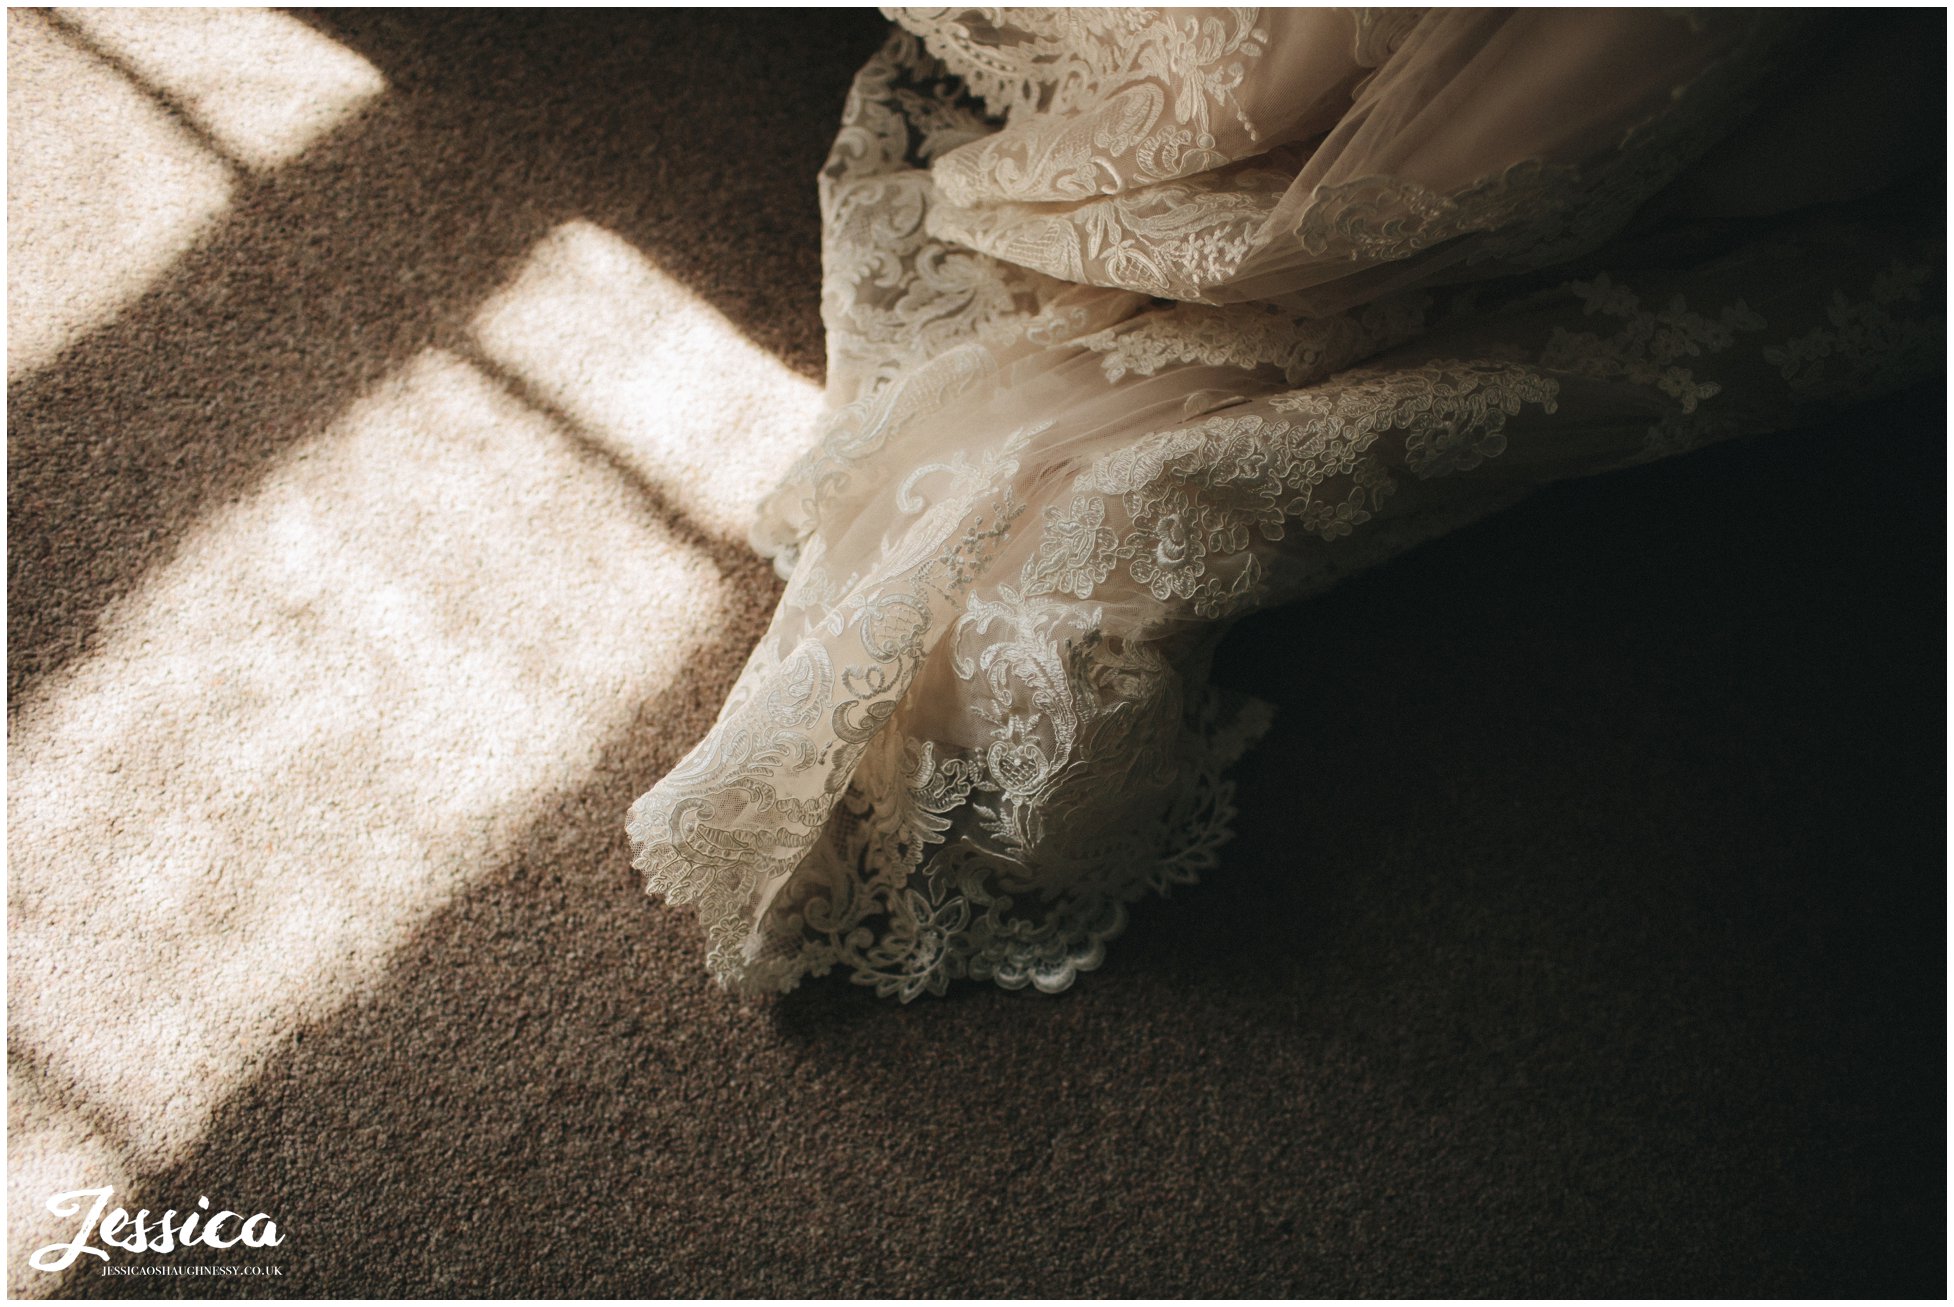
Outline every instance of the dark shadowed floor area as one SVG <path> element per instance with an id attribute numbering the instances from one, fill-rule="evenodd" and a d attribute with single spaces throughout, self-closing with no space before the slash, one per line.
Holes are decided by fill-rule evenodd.
<path id="1" fill-rule="evenodd" d="M 276 1253 L 208 1255 L 284 1273 L 229 1281 L 26 1271 L 18 1217 L 9 1264 L 16 1292 L 91 1295 L 1940 1296 L 1945 1292 L 1944 409 L 1938 392 L 1843 415 L 1834 425 L 1560 487 L 1320 599 L 1246 622 L 1225 647 L 1217 674 L 1281 707 L 1239 776 L 1240 833 L 1212 882 L 1141 908 L 1104 968 L 1054 999 L 970 985 L 941 1001 L 881 1002 L 839 980 L 742 1006 L 716 991 L 691 916 L 641 896 L 622 814 L 704 730 L 778 595 L 731 525 L 622 456 L 584 450 L 591 509 L 685 557 L 704 580 L 669 619 L 690 652 L 671 677 L 638 675 L 678 634 L 598 632 L 633 610 L 507 627 L 502 601 L 436 612 L 403 601 L 370 620 L 402 641 L 333 711 L 377 703 L 370 769 L 317 770 L 320 745 L 266 751 L 262 781 L 196 789 L 254 741 L 227 734 L 241 710 L 192 670 L 154 673 L 174 702 L 200 698 L 160 727 L 154 707 L 103 708 L 170 641 L 203 630 L 186 613 L 250 615 L 187 646 L 183 668 L 228 645 L 325 628 L 346 587 L 382 596 L 386 571 L 309 570 L 305 600 L 250 597 L 223 543 L 267 496 L 265 539 L 306 540 L 290 496 L 382 505 L 356 535 L 392 530 L 391 481 L 445 466 L 381 425 L 348 428 L 370 395 L 440 358 L 477 359 L 512 430 L 576 432 L 578 393 L 523 379 L 490 312 L 553 232 L 605 232 L 736 328 L 791 394 L 822 362 L 815 178 L 850 78 L 884 26 L 869 12 L 394 12 L 302 16 L 307 29 L 370 64 L 386 91 L 277 164 L 239 165 L 226 204 L 141 294 L 10 376 L 11 919 L 15 1212 L 118 1175 L 119 1202 L 182 1207 L 205 1195 L 278 1220 Z M 416 632 L 446 630 L 434 665 L 563 730 L 386 808 L 396 776 L 440 770 L 455 715 L 416 688 Z M 239 925 L 206 937 L 84 917 L 51 887 L 85 869 L 131 896 L 176 893 L 165 854 L 113 852 L 250 824 L 179 874 Z M 455 481 L 454 513 L 492 516 L 544 492 L 505 439 L 501 482 Z M 57 25 L 11 19 L 12 58 L 65 41 L 119 76 L 142 70 Z M 506 647 L 547 667 L 547 703 L 499 690 L 487 660 Z M 252 918 L 304 889 L 304 913 L 255 954 Z M 31 807 L 97 782 L 103 812 L 62 823 Z M 586 562 L 565 554 L 524 588 L 578 595 Z M 235 986 L 205 1025 L 176 995 Z M 38 202 L 14 159 L 9 205 Z"/>

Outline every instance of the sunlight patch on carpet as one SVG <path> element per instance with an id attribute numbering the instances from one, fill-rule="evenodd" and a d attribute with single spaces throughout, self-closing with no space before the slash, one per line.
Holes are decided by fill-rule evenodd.
<path id="1" fill-rule="evenodd" d="M 11 1047 L 17 1069 L 33 1079 L 10 1121 L 17 1165 L 10 1176 L 13 1248 L 33 1248 L 63 1233 L 44 1207 L 49 1194 L 150 1174 L 190 1155 L 219 1106 L 299 1030 L 364 997 L 415 930 L 483 871 L 518 857 L 535 830 L 591 820 L 573 800 L 640 706 L 674 680 L 724 618 L 727 586 L 715 562 L 667 528 L 629 479 L 579 453 L 561 426 L 458 356 L 430 349 L 360 400 L 326 432 L 293 450 L 249 496 L 213 513 L 187 536 L 177 557 L 104 615 L 101 648 L 52 676 L 18 712 L 9 767 Z M 46 1292 L 58 1278 L 25 1271 L 13 1258 L 16 1292 Z M 631 885 L 619 813 L 618 864 L 601 871 Z"/>
<path id="2" fill-rule="evenodd" d="M 31 11 L 8 11 L 8 376 L 13 378 L 46 366 L 79 337 L 115 318 L 206 233 L 230 203 L 234 182 L 231 168 L 130 80 L 71 41 L 56 24 Z"/>
<path id="3" fill-rule="evenodd" d="M 484 304 L 471 326 L 485 356 L 575 422 L 612 456 L 666 492 L 676 506 L 710 532 L 743 540 L 757 502 L 808 444 L 820 400 L 819 388 L 746 338 L 730 321 L 616 234 L 586 221 L 561 224 L 536 246 L 514 278 Z"/>
<path id="4" fill-rule="evenodd" d="M 230 158 L 252 169 L 270 169 L 292 160 L 387 89 L 383 75 L 359 55 L 289 15 L 268 9 L 154 8 L 71 8 L 61 10 L 59 18 L 172 102 Z"/>

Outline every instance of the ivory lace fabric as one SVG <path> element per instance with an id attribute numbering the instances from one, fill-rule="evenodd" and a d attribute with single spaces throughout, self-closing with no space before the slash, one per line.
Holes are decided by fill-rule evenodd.
<path id="1" fill-rule="evenodd" d="M 905 1001 L 964 977 L 1057 992 L 1099 964 L 1133 902 L 1212 871 L 1233 814 L 1227 770 L 1267 725 L 1268 708 L 1208 684 L 1209 652 L 1240 614 L 1301 597 L 1557 480 L 1677 454 L 1716 439 L 1786 428 L 1939 372 L 1943 351 L 1940 215 L 1889 199 L 1893 179 L 1861 160 L 1777 164 L 1797 115 L 1854 103 L 1853 58 L 1877 64 L 1881 29 L 1766 12 L 960 9 L 891 12 L 898 28 L 856 79 L 820 183 L 829 364 L 826 413 L 806 454 L 764 504 L 752 533 L 788 587 L 710 735 L 631 809 L 629 831 L 650 892 L 699 911 L 713 975 L 742 992 L 778 991 L 834 969 Z"/>

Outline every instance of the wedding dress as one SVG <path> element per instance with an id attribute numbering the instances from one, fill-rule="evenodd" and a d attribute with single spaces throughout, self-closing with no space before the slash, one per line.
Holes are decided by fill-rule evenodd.
<path id="1" fill-rule="evenodd" d="M 712 974 L 742 992 L 777 991 L 836 968 L 903 1001 L 966 977 L 1055 992 L 1098 964 L 1133 901 L 1214 869 L 1233 814 L 1227 770 L 1268 724 L 1268 708 L 1207 683 L 1209 653 L 1234 617 L 1303 596 L 1554 481 L 1675 454 L 1729 436 L 1786 428 L 1940 371 L 1943 348 L 1939 208 L 1894 197 L 1895 129 L 1874 86 L 1916 42 L 1874 20 L 1758 11 L 956 10 L 891 12 L 899 28 L 857 77 L 820 184 L 829 360 L 825 416 L 810 449 L 764 504 L 752 536 L 788 583 L 777 613 L 707 738 L 631 809 L 629 831 L 650 891 L 701 914 Z"/>

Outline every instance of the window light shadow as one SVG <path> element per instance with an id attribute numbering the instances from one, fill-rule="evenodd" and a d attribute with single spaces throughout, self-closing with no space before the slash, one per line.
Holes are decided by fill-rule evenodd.
<path id="1" fill-rule="evenodd" d="M 686 518 L 727 537 L 742 538 L 761 494 L 775 483 L 805 445 L 820 405 L 816 387 L 746 340 L 724 318 L 625 241 L 588 221 L 562 224 L 539 243 L 511 281 L 485 301 L 472 323 L 482 354 L 601 442 L 604 449 L 675 501 Z"/>
<path id="2" fill-rule="evenodd" d="M 280 1042 L 363 998 L 390 955 L 472 880 L 543 830 L 617 830 L 622 807 L 563 812 L 630 726 L 629 765 L 604 783 L 636 791 L 702 729 L 778 594 L 768 567 L 731 540 L 758 492 L 804 439 L 815 386 L 750 343 L 720 311 L 676 281 L 586 214 L 606 210 L 724 243 L 737 224 L 691 206 L 706 178 L 660 195 L 669 162 L 611 155 L 620 134 L 582 130 L 589 98 L 481 100 L 396 89 L 305 122 L 306 145 L 238 120 L 206 41 L 178 26 L 134 30 L 113 14 L 82 24 L 107 94 L 121 95 L 226 176 L 225 207 L 145 268 L 149 283 L 11 382 L 10 894 L 15 1247 L 32 1246 L 47 1194 L 87 1182 L 126 1185 L 175 1165 Z M 794 276 L 791 312 L 768 272 L 810 257 L 812 151 L 792 185 L 809 210 L 792 238 L 761 214 L 763 257 L 731 267 L 810 358 L 814 277 Z M 677 132 L 661 121 L 621 136 L 641 149 Z M 94 1000 L 101 983 L 147 996 L 105 1008 Z M 780 186 L 784 151 L 758 185 Z"/>
<path id="3" fill-rule="evenodd" d="M 193 123 L 219 152 L 243 167 L 264 171 L 291 161 L 387 88 L 377 69 L 352 51 L 285 13 L 267 9 L 150 9 L 73 7 L 53 11 L 50 18 Z"/>
<path id="4" fill-rule="evenodd" d="M 72 342 L 115 318 L 214 227 L 234 198 L 232 167 L 175 116 L 110 66 L 76 44 L 60 22 L 31 11 L 10 10 L 7 17 L 9 85 L 8 370 L 10 379 L 46 367 Z"/>
<path id="5" fill-rule="evenodd" d="M 768 11 L 764 24 L 727 10 L 581 10 L 571 22 L 561 12 L 510 9 L 467 12 L 430 10 L 308 11 L 298 16 L 375 66 L 402 95 L 468 97 L 483 110 L 467 131 L 527 138 L 559 188 L 553 198 L 560 221 L 585 220 L 626 240 L 793 371 L 818 381 L 824 368 L 817 295 L 820 277 L 816 176 L 835 134 L 844 98 L 855 73 L 887 36 L 887 23 L 871 10 Z"/>
<path id="6" fill-rule="evenodd" d="M 622 237 L 801 376 L 819 376 L 818 251 L 812 182 L 847 81 L 880 34 L 873 16 L 787 15 L 780 41 L 753 42 L 746 20 L 726 13 L 553 14 L 368 11 L 302 20 L 377 70 L 389 88 L 276 169 L 236 173 L 227 210 L 138 297 L 11 384 L 9 713 L 40 680 L 99 643 L 101 621 L 148 569 L 166 563 L 198 517 L 247 493 L 282 451 L 322 430 L 376 380 L 432 346 L 468 357 L 482 305 L 513 276 L 542 236 L 568 222 L 586 222 Z M 161 71 L 182 85 L 187 115 L 198 81 Z M 223 101 L 205 112 L 215 131 Z M 562 382 L 538 375 L 539 394 Z"/>
<path id="7" fill-rule="evenodd" d="M 195 1146 L 214 1109 L 291 1030 L 358 999 L 402 940 L 586 780 L 607 740 L 725 639 L 728 612 L 763 611 L 771 589 L 757 558 L 735 574 L 649 517 L 633 484 L 579 454 L 570 435 L 459 357 L 431 349 L 284 458 L 240 504 L 209 516 L 129 599 L 100 651 L 69 666 L 20 710 L 10 736 L 10 1040 L 18 1062 L 67 1098 L 35 1107 L 20 1147 L 39 1163 L 14 1173 L 17 1247 L 48 1220 L 33 1186 L 82 1187 L 51 1174 L 95 1145 L 118 1175 L 158 1168 Z M 144 995 L 142 1002 L 99 1002 L 105 977 Z M 117 1136 L 75 1124 L 82 1106 Z"/>

